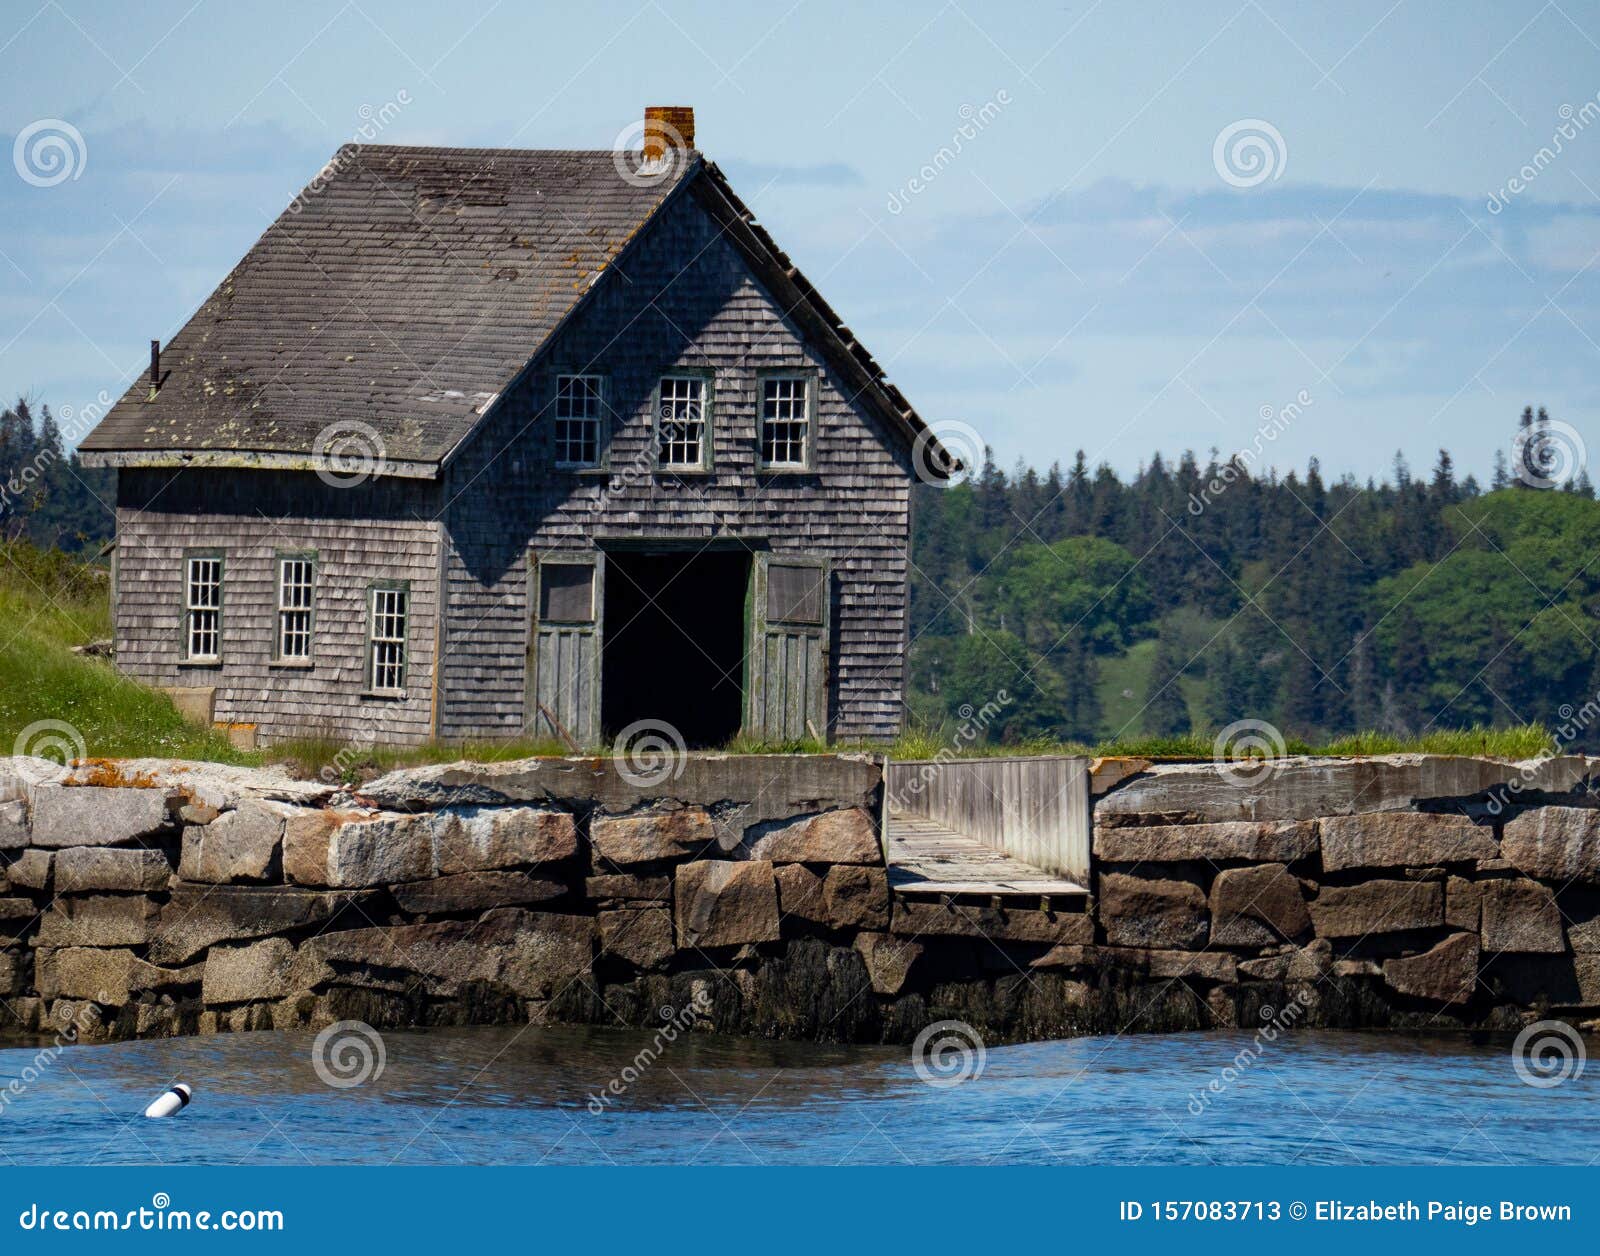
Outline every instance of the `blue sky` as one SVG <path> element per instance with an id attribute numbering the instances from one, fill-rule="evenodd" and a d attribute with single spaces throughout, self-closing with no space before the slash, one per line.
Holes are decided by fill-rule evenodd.
<path id="1" fill-rule="evenodd" d="M 609 149 L 650 103 L 694 105 L 703 147 L 929 420 L 969 424 L 1004 462 L 1069 460 L 1076 448 L 1128 472 L 1157 451 L 1252 445 L 1265 415 L 1298 405 L 1266 457 L 1285 469 L 1319 455 L 1328 474 L 1384 475 L 1397 448 L 1421 469 L 1447 444 L 1463 469 L 1484 473 L 1525 403 L 1543 404 L 1600 448 L 1600 6 L 1593 3 L 1095 4 L 923 3 L 619 4 L 195 3 L 109 4 L 19 0 L 0 15 L 0 127 L 14 164 L 0 167 L 0 387 L 78 414 L 144 368 L 151 337 L 169 337 L 339 145 L 376 126 L 379 142 Z M 16 137 L 57 119 L 81 133 L 69 178 L 40 187 L 17 167 Z M 1262 166 L 1231 164 L 1223 133 L 1263 136 Z M 1565 129 L 1560 152 L 1511 185 Z"/>

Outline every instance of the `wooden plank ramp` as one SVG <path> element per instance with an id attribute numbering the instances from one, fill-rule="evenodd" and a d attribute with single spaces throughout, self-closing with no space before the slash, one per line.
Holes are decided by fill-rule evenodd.
<path id="1" fill-rule="evenodd" d="M 958 894 L 1016 896 L 1087 895 L 1084 885 L 1064 879 L 1003 853 L 925 817 L 891 812 L 886 823 L 886 858 L 890 888 L 899 893 Z"/>

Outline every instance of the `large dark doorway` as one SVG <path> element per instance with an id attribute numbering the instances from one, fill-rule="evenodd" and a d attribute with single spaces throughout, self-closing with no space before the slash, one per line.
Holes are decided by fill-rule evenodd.
<path id="1" fill-rule="evenodd" d="M 751 558 L 746 551 L 638 552 L 622 550 L 607 552 L 602 631 L 602 722 L 608 738 L 640 719 L 663 720 L 678 730 L 689 747 L 715 747 L 727 744 L 743 724 L 743 685 L 746 638 L 745 605 Z"/>

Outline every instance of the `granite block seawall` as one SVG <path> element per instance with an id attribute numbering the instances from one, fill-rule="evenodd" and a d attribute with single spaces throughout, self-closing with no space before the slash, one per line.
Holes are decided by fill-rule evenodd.
<path id="1" fill-rule="evenodd" d="M 963 1020 L 989 1043 L 1098 1032 L 1256 1026 L 1269 1017 L 1308 1026 L 1512 1029 L 1550 1015 L 1583 1024 L 1600 1013 L 1600 761 L 1571 757 L 1516 764 L 1476 758 L 1291 759 L 1269 765 L 1098 763 L 1091 769 L 1093 866 L 1086 894 L 1030 899 L 893 890 L 881 849 L 884 765 L 871 755 L 692 756 L 643 774 L 610 759 L 544 759 L 407 769 L 354 789 L 292 779 L 282 772 L 160 760 L 86 761 L 65 769 L 40 760 L 0 759 L 0 1027 L 35 1033 L 70 1023 L 86 1041 L 259 1029 L 314 1029 L 346 1019 L 381 1027 L 525 1022 L 656 1026 L 669 1014 L 696 1030 L 832 1041 L 908 1041 L 937 1020 Z"/>

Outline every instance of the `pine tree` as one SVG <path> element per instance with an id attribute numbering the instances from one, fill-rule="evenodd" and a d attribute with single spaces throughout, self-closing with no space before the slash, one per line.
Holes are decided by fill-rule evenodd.
<path id="1" fill-rule="evenodd" d="M 1179 645 L 1167 634 L 1159 639 L 1145 694 L 1145 704 L 1141 720 L 1146 731 L 1151 735 L 1161 737 L 1183 735 L 1191 730 L 1190 716 L 1180 683 L 1186 660 Z"/>

